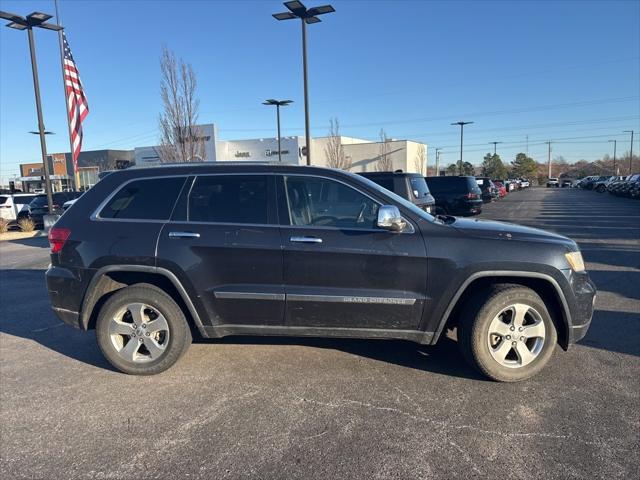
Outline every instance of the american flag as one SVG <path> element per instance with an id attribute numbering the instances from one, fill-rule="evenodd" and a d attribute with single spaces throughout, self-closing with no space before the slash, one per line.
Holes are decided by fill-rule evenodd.
<path id="1" fill-rule="evenodd" d="M 77 160 L 81 150 L 82 144 L 82 123 L 89 112 L 88 105 L 80 79 L 79 74 L 68 43 L 64 31 L 62 32 L 64 55 L 64 77 L 67 106 L 73 151 L 72 153 L 74 168 L 77 172 Z"/>

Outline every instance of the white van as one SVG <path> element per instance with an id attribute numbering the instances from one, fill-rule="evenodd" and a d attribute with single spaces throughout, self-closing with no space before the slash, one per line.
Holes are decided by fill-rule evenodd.
<path id="1" fill-rule="evenodd" d="M 11 223 L 15 222 L 20 211 L 27 209 L 29 204 L 37 195 L 33 194 L 25 194 L 17 193 L 15 194 L 4 194 L 0 195 L 0 218 L 7 220 Z"/>

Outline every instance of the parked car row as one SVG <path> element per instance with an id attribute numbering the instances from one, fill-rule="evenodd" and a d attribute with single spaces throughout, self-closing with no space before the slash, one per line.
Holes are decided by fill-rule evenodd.
<path id="1" fill-rule="evenodd" d="M 392 192 L 415 205 L 426 212 L 437 215 L 471 216 L 481 213 L 483 204 L 495 201 L 506 196 L 508 192 L 527 187 L 529 183 L 526 179 L 510 180 L 493 180 L 488 177 L 458 176 L 436 176 L 424 177 L 417 173 L 410 173 L 399 171 L 365 172 L 359 174 Z"/>
<path id="2" fill-rule="evenodd" d="M 16 223 L 18 216 L 23 210 L 27 209 L 29 205 L 37 195 L 29 193 L 26 194 L 22 193 L 8 193 L 0 195 L 0 219 L 7 221 L 11 225 Z"/>
<path id="3" fill-rule="evenodd" d="M 10 224 L 16 223 L 23 219 L 31 219 L 37 228 L 42 228 L 44 224 L 43 216 L 48 213 L 48 203 L 46 194 L 19 194 L 0 195 L 0 218 L 8 220 Z M 54 192 L 52 196 L 54 212 L 59 214 L 63 213 L 63 204 L 80 196 L 83 192 Z"/>
<path id="4" fill-rule="evenodd" d="M 576 184 L 576 187 L 586 190 L 592 190 L 601 193 L 608 192 L 613 195 L 631 198 L 640 198 L 640 174 L 636 173 L 628 176 L 614 176 L 610 175 L 600 176 L 589 176 L 579 180 Z"/>

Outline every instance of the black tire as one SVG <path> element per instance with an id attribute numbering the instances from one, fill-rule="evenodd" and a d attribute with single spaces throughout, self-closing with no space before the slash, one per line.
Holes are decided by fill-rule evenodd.
<path id="1" fill-rule="evenodd" d="M 159 288 L 149 284 L 140 283 L 124 288 L 116 292 L 102 307 L 98 315 L 96 323 L 96 335 L 99 346 L 103 354 L 110 364 L 124 373 L 138 375 L 151 375 L 160 373 L 169 368 L 185 353 L 192 341 L 191 331 L 182 310 L 168 294 Z M 149 355 L 150 360 L 142 362 L 128 360 L 123 358 L 114 344 L 110 331 L 110 326 L 113 318 L 129 305 L 139 303 L 146 305 L 163 316 L 168 327 L 168 336 L 162 353 L 154 359 Z M 131 341 L 144 341 L 140 337 L 123 340 L 125 346 Z"/>
<path id="2" fill-rule="evenodd" d="M 596 189 L 597 192 L 600 193 L 604 193 L 606 189 L 606 187 L 605 186 L 601 184 Z"/>
<path id="3" fill-rule="evenodd" d="M 471 297 L 462 310 L 458 334 L 458 341 L 463 355 L 467 362 L 483 374 L 493 380 L 504 382 L 515 382 L 524 380 L 533 376 L 540 372 L 552 357 L 557 341 L 557 332 L 554 324 L 542 299 L 531 289 L 517 285 L 499 285 L 480 291 Z M 518 367 L 503 366 L 491 355 L 489 328 L 494 318 L 507 307 L 516 304 L 524 304 L 533 308 L 539 315 L 545 329 L 544 343 L 531 363 Z"/>

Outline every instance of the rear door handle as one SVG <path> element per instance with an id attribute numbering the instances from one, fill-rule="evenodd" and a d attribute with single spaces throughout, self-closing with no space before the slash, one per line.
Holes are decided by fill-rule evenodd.
<path id="1" fill-rule="evenodd" d="M 322 243 L 322 239 L 321 238 L 306 236 L 294 236 L 290 237 L 290 242 L 295 243 L 312 243 L 317 244 Z"/>
<path id="2" fill-rule="evenodd" d="M 186 238 L 200 238 L 200 233 L 190 232 L 173 231 L 168 234 L 169 238 L 183 239 Z"/>

